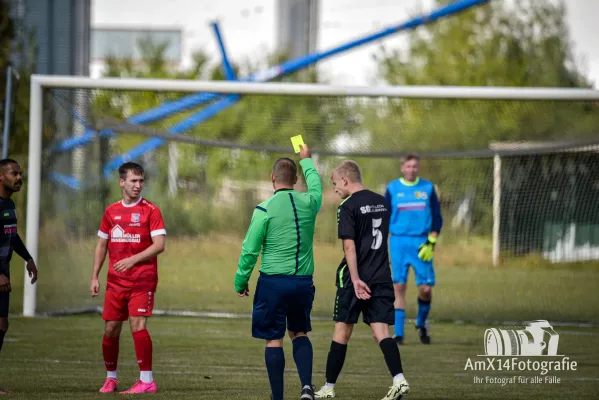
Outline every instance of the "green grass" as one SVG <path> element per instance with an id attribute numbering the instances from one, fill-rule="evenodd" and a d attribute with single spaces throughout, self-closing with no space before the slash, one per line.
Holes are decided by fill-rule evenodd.
<path id="1" fill-rule="evenodd" d="M 437 285 L 434 290 L 431 318 L 437 320 L 494 321 L 520 321 L 534 319 L 599 323 L 599 291 L 597 286 L 599 271 L 596 265 L 582 264 L 549 265 L 533 261 L 496 267 L 485 264 L 489 253 L 488 243 L 480 239 L 438 245 L 436 265 Z M 234 294 L 233 283 L 240 247 L 240 239 L 224 236 L 197 239 L 168 238 L 166 252 L 159 257 L 160 280 L 156 297 L 156 309 L 250 313 L 251 299 L 240 299 Z M 44 231 L 44 246 L 40 252 L 37 308 L 40 312 L 53 311 L 64 308 L 82 308 L 102 305 L 102 298 L 92 298 L 89 294 L 89 278 L 93 259 L 94 241 L 67 241 L 59 234 L 51 235 Z M 315 276 L 316 294 L 314 316 L 327 317 L 331 315 L 335 289 L 335 273 L 342 254 L 339 246 L 317 245 L 315 249 L 316 269 Z M 12 264 L 14 293 L 12 297 L 11 312 L 20 313 L 22 309 L 22 263 L 17 261 Z M 416 294 L 412 272 L 410 272 L 407 298 L 408 302 L 407 315 L 413 319 L 416 314 Z M 255 287 L 257 267 L 250 282 L 250 288 Z"/>
<path id="2" fill-rule="evenodd" d="M 537 319 L 599 323 L 598 267 L 587 264 L 548 265 L 533 259 L 495 268 L 488 265 L 489 242 L 475 239 L 438 245 L 436 265 L 437 285 L 434 290 L 431 320 L 457 320 L 518 321 Z M 483 353 L 483 335 L 486 328 L 499 325 L 492 323 L 481 325 L 432 322 L 433 345 L 419 345 L 414 329 L 407 325 L 406 345 L 401 347 L 403 364 L 415 399 L 528 399 L 596 398 L 599 390 L 599 328 L 555 328 L 560 335 L 558 351 L 578 363 L 578 370 L 548 373 L 561 379 L 560 384 L 474 384 L 474 377 L 532 376 L 530 372 L 477 372 L 464 370 L 467 360 Z M 153 397 L 168 399 L 268 399 L 268 383 L 263 362 L 263 342 L 251 338 L 250 319 L 232 319 L 153 317 L 149 326 L 155 347 L 154 370 L 161 392 Z M 11 327 L 0 358 L 3 366 L 0 383 L 15 392 L 14 398 L 33 399 L 82 399 L 103 397 L 96 393 L 104 378 L 101 347 L 103 321 L 96 315 L 30 319 L 11 316 Z M 213 236 L 199 239 L 169 238 L 166 251 L 160 258 L 160 279 L 156 302 L 157 309 L 250 313 L 252 299 L 237 297 L 232 287 L 240 246 L 240 239 L 223 236 Z M 103 298 L 90 298 L 88 286 L 95 242 L 66 240 L 60 233 L 42 232 L 43 242 L 39 260 L 40 274 L 37 306 L 39 311 L 100 306 Z M 337 391 L 339 399 L 381 399 L 391 381 L 380 351 L 373 342 L 367 326 L 360 324 L 356 329 Z M 329 320 L 335 291 L 334 277 L 341 255 L 340 247 L 320 244 L 315 247 L 316 267 L 315 282 L 317 286 L 314 315 L 326 319 L 314 321 L 311 335 L 315 350 L 314 384 L 323 384 L 326 359 L 333 325 Z M 129 329 L 124 329 L 122 337 L 119 378 L 124 388 L 133 383 L 138 373 Z M 11 312 L 19 314 L 22 309 L 22 263 L 16 260 L 12 267 L 13 290 Z M 297 398 L 298 383 L 290 347 L 287 341 L 286 398 Z M 415 288 L 410 274 L 407 316 L 414 319 L 416 313 Z M 256 271 L 250 286 L 255 286 Z"/>
<path id="3" fill-rule="evenodd" d="M 599 328 L 555 328 L 559 335 L 559 352 L 578 362 L 577 371 L 550 372 L 546 375 L 561 378 L 558 384 L 474 384 L 474 376 L 504 377 L 523 376 L 530 378 L 538 374 L 527 372 L 476 372 L 464 370 L 468 358 L 475 359 L 483 352 L 483 335 L 487 325 L 432 324 L 433 345 L 425 346 L 417 342 L 416 333 L 407 327 L 406 344 L 400 348 L 405 374 L 412 387 L 411 399 L 534 399 L 595 398 L 599 392 Z M 250 319 L 232 319 L 155 317 L 150 320 L 149 328 L 154 344 L 154 376 L 161 392 L 151 398 L 162 399 L 268 399 L 269 389 L 263 358 L 263 343 L 250 337 Z M 102 323 L 100 316 L 82 316 L 30 319 L 14 316 L 1 356 L 2 368 L 0 384 L 14 392 L 13 399 L 83 399 L 106 398 L 97 392 L 105 377 L 101 351 Z M 380 351 L 372 340 L 368 327 L 361 323 L 356 329 L 348 350 L 345 366 L 338 382 L 337 394 L 339 399 L 381 399 L 386 392 L 391 380 Z M 321 386 L 324 380 L 324 370 L 333 327 L 331 322 L 316 321 L 311 336 L 314 347 L 314 385 Z M 119 368 L 119 378 L 123 389 L 132 384 L 138 376 L 130 331 L 126 327 L 122 332 Z M 298 398 L 299 385 L 289 341 L 286 341 L 286 399 Z"/>

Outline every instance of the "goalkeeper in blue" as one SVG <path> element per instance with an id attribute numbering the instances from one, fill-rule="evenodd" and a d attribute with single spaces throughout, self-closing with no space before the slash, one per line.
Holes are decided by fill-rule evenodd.
<path id="1" fill-rule="evenodd" d="M 399 344 L 403 344 L 404 336 L 405 307 L 406 303 L 405 297 L 409 266 L 413 268 L 418 289 L 418 311 L 415 325 L 422 343 L 429 344 L 431 340 L 427 330 L 426 322 L 431 308 L 432 290 L 435 284 L 435 273 L 433 265 L 434 249 L 443 224 L 439 201 L 433 183 L 418 177 L 420 162 L 418 155 L 410 154 L 402 161 L 401 170 L 403 177 L 389 183 L 386 190 L 385 196 L 391 207 L 390 237 L 389 242 L 393 281 L 395 292 L 395 341 Z"/>

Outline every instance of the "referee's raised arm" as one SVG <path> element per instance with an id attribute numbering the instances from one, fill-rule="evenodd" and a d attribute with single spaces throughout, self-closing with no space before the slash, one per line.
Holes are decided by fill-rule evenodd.
<path id="1" fill-rule="evenodd" d="M 322 182 L 312 160 L 309 146 L 303 145 L 300 151 L 300 163 L 308 188 L 307 192 L 297 192 L 294 188 L 298 178 L 298 166 L 293 159 L 285 157 L 277 159 L 273 166 L 271 176 L 274 194 L 257 206 L 243 244 L 235 280 L 235 288 L 238 295 L 245 298 L 249 293 L 248 283 L 258 257 L 261 253 L 260 273 L 256 286 L 252 314 L 252 337 L 265 340 L 265 362 L 271 388 L 271 400 L 283 400 L 285 357 L 283 350 L 283 339 L 287 330 L 293 344 L 293 353 L 302 388 L 301 399 L 313 400 L 312 375 L 313 354 L 312 345 L 307 335 L 312 330 L 310 317 L 315 294 L 313 279 L 314 266 L 313 243 L 316 217 L 322 203 Z"/>
<path id="2" fill-rule="evenodd" d="M 311 155 L 311 151 L 308 145 L 300 145 L 300 162 L 308 189 L 307 192 L 315 201 L 315 214 L 318 212 L 322 204 L 322 184 L 321 179 L 314 165 Z"/>

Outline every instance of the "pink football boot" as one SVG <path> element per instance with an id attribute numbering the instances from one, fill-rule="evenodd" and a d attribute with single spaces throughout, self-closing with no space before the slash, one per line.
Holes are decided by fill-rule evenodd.
<path id="1" fill-rule="evenodd" d="M 117 391 L 117 388 L 119 383 L 117 379 L 113 378 L 107 378 L 101 389 L 98 391 L 101 393 L 113 393 Z"/>
<path id="2" fill-rule="evenodd" d="M 128 394 L 149 393 L 153 393 L 157 392 L 157 386 L 153 380 L 151 383 L 145 383 L 140 380 L 138 380 L 131 388 L 125 391 L 120 392 L 120 394 Z"/>

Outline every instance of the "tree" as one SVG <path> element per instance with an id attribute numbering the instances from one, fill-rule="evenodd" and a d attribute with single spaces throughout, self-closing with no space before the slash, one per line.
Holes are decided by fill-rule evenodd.
<path id="1" fill-rule="evenodd" d="M 26 38 L 17 38 L 15 34 L 15 26 L 9 14 L 9 0 L 0 0 L 0 119 L 0 125 L 3 129 L 4 117 L 4 108 L 6 104 L 6 75 L 8 66 L 11 65 L 11 61 L 18 60 L 17 64 L 13 65 L 13 70 L 20 79 L 16 79 L 13 75 L 11 118 L 10 124 L 9 155 L 18 158 L 26 155 L 28 150 L 29 98 L 30 76 L 34 70 L 35 60 L 35 42 L 33 34 Z M 26 159 L 22 159 L 25 166 Z"/>
<path id="2" fill-rule="evenodd" d="M 178 164 L 180 180 L 198 189 L 179 192 L 175 209 L 181 212 L 179 223 L 170 225 L 179 228 L 188 226 L 200 217 L 190 216 L 201 207 L 203 219 L 211 217 L 218 221 L 218 225 L 228 230 L 245 229 L 256 203 L 252 196 L 261 181 L 269 179 L 269 170 L 278 155 L 257 151 L 237 150 L 221 147 L 178 145 L 180 155 Z M 205 139 L 261 146 L 277 146 L 290 148 L 289 137 L 302 133 L 306 140 L 314 147 L 326 148 L 328 144 L 346 124 L 350 112 L 343 101 L 304 96 L 280 96 L 246 95 L 227 109 L 187 130 L 185 134 Z M 213 63 L 203 52 L 196 53 L 194 65 L 187 71 L 175 71 L 166 64 L 164 56 L 166 46 L 140 42 L 139 47 L 142 56 L 140 61 L 108 59 L 105 76 L 114 77 L 162 78 L 171 79 L 202 79 L 225 80 L 221 65 Z M 189 93 L 174 93 L 102 91 L 95 96 L 92 108 L 94 117 L 108 117 L 124 119 L 162 104 L 189 95 Z M 246 202 L 233 214 L 229 210 L 217 214 L 209 210 L 225 180 L 247 184 L 248 188 L 241 197 Z M 153 188 L 165 187 L 167 181 L 168 161 L 166 145 L 154 152 L 155 166 L 151 180 L 156 183 Z M 284 55 L 276 54 L 233 66 L 237 74 L 250 74 L 267 66 L 279 64 L 286 59 Z M 181 111 L 149 125 L 163 132 L 207 106 L 221 100 L 223 96 L 218 99 L 199 108 Z M 137 135 L 118 135 L 112 146 L 111 154 L 120 153 L 148 139 Z M 303 75 L 286 77 L 284 81 L 319 81 L 315 70 L 308 70 Z M 184 233 L 197 233 L 197 226 L 183 229 Z"/>
<path id="3" fill-rule="evenodd" d="M 515 1 L 513 5 L 506 2 L 492 2 L 488 5 L 468 11 L 456 17 L 440 21 L 411 33 L 406 51 L 382 49 L 376 56 L 380 77 L 393 85 L 458 85 L 491 86 L 576 87 L 590 87 L 570 51 L 570 40 L 565 18 L 564 3 L 547 0 Z M 553 139 L 592 134 L 599 126 L 594 105 L 570 102 L 415 100 L 397 102 L 390 105 L 389 124 L 395 134 L 383 134 L 386 139 L 389 135 L 398 146 L 409 144 L 416 150 L 423 151 L 484 148 L 493 140 Z"/>
<path id="4" fill-rule="evenodd" d="M 591 87 L 572 54 L 563 1 L 528 0 L 515 2 L 494 2 L 420 28 L 408 34 L 406 50 L 381 48 L 375 56 L 379 78 L 392 85 L 510 86 L 517 87 Z M 371 151 L 396 149 L 400 151 L 434 152 L 487 149 L 491 141 L 544 140 L 590 137 L 599 130 L 599 115 L 596 104 L 571 101 L 498 101 L 434 99 L 393 99 L 376 105 L 368 104 L 359 111 L 364 117 L 372 138 Z M 481 232 L 490 233 L 493 166 L 492 159 L 465 158 L 428 160 L 423 161 L 423 174 L 438 184 L 447 206 L 453 206 L 470 192 L 477 194 L 478 226 Z M 399 163 L 368 160 L 368 169 L 378 165 L 378 182 L 394 178 L 398 173 Z M 449 1 L 437 1 L 438 5 Z"/>
<path id="5" fill-rule="evenodd" d="M 13 23 L 9 16 L 9 8 L 7 0 L 0 0 L 0 71 L 5 71 L 9 64 L 12 51 L 12 42 L 15 38 Z M 5 78 L 3 75 L 0 84 L 1 95 L 4 96 L 5 90 Z"/>

